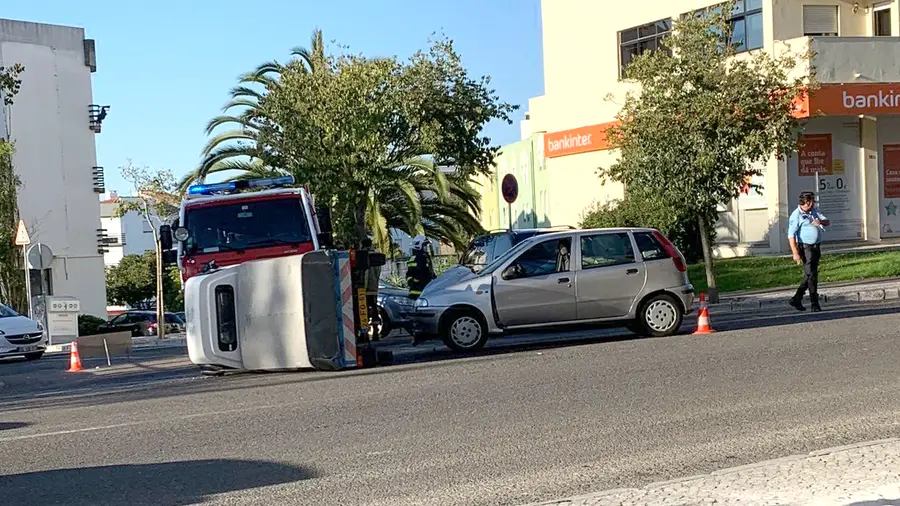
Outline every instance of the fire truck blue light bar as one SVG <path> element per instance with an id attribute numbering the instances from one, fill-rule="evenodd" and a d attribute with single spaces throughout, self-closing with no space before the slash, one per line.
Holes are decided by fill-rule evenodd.
<path id="1" fill-rule="evenodd" d="M 249 188 L 262 188 L 284 186 L 293 184 L 295 180 L 291 175 L 273 178 L 263 178 L 239 181 L 207 184 L 189 186 L 188 195 L 201 195 L 219 192 L 231 192 L 238 189 Z"/>

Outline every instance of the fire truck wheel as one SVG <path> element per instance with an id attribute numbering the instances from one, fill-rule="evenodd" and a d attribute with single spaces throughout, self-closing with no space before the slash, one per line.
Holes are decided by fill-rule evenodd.
<path id="1" fill-rule="evenodd" d="M 452 309 L 445 314 L 441 321 L 440 335 L 444 343 L 453 350 L 459 352 L 467 352 L 478 351 L 484 347 L 488 338 L 487 325 L 482 315 L 475 310 L 457 309 Z"/>

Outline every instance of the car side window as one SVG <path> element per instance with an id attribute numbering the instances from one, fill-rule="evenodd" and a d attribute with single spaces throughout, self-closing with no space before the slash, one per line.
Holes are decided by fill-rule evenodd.
<path id="1" fill-rule="evenodd" d="M 651 233 L 647 232 L 636 232 L 634 235 L 637 245 L 641 253 L 642 259 L 645 261 L 659 260 L 669 258 L 669 255 L 661 244 L 655 239 Z"/>
<path id="2" fill-rule="evenodd" d="M 521 254 L 514 263 L 520 270 L 519 278 L 524 278 L 551 274 L 561 272 L 566 272 L 570 271 L 571 241 L 570 237 L 541 242 L 533 246 Z"/>
<path id="3" fill-rule="evenodd" d="M 115 317 L 111 320 L 109 322 L 110 325 L 116 325 L 125 323 L 126 319 L 126 314 L 122 314 Z"/>
<path id="4" fill-rule="evenodd" d="M 630 238 L 627 232 L 620 232 L 616 233 L 604 233 L 593 235 L 581 236 L 581 269 L 588 269 L 635 263 L 635 255 Z"/>

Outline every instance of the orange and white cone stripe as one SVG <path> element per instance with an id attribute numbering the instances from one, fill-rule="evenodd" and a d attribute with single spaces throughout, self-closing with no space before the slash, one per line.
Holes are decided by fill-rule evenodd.
<path id="1" fill-rule="evenodd" d="M 694 334 L 710 334 L 715 332 L 711 327 L 708 307 L 705 298 L 705 294 L 701 292 L 700 297 L 700 309 L 698 317 L 698 323 L 697 328 Z"/>

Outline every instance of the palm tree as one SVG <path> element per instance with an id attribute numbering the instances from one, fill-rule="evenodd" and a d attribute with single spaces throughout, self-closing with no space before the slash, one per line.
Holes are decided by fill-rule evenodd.
<path id="1" fill-rule="evenodd" d="M 261 64 L 255 69 L 240 76 L 238 84 L 230 90 L 230 99 L 222 108 L 222 114 L 211 119 L 207 124 L 205 130 L 207 135 L 211 136 L 203 150 L 201 163 L 197 168 L 182 179 L 179 189 L 183 191 L 195 181 L 201 181 L 210 174 L 233 171 L 264 171 L 264 167 L 278 167 L 270 153 L 258 148 L 257 143 L 259 133 L 254 118 L 258 117 L 260 100 L 264 97 L 269 87 L 277 84 L 281 72 L 287 66 L 276 61 L 269 61 Z M 320 29 L 313 30 L 309 49 L 298 46 L 291 50 L 291 62 L 300 62 L 304 68 L 311 72 L 324 68 L 325 53 L 323 35 Z M 235 127 L 219 133 L 214 133 L 223 126 Z"/>

